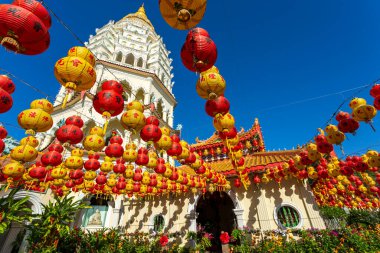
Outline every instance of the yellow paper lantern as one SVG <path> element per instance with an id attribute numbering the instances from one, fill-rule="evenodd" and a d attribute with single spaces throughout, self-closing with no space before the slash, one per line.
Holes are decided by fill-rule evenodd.
<path id="1" fill-rule="evenodd" d="M 113 170 L 114 164 L 112 163 L 112 159 L 110 157 L 106 156 L 104 159 L 104 161 L 101 165 L 100 170 L 105 173 L 107 173 Z"/>
<path id="2" fill-rule="evenodd" d="M 36 132 L 44 132 L 50 129 L 53 125 L 53 121 L 50 115 L 53 109 L 53 107 L 51 103 L 45 99 L 34 100 L 31 104 L 31 109 L 27 109 L 21 112 L 18 116 L 18 123 L 22 128 L 26 129 L 26 134 L 35 135 Z"/>
<path id="3" fill-rule="evenodd" d="M 221 132 L 224 131 L 228 131 L 234 127 L 235 123 L 234 117 L 229 113 L 228 113 L 224 115 L 219 115 L 219 116 L 214 118 L 213 123 L 214 126 L 216 130 Z"/>
<path id="4" fill-rule="evenodd" d="M 224 92 L 226 87 L 226 83 L 223 77 L 217 72 L 212 72 L 209 70 L 201 73 L 196 85 L 196 90 L 198 94 L 201 98 L 208 99 L 214 99 L 219 96 L 224 95 Z"/>
<path id="5" fill-rule="evenodd" d="M 38 154 L 38 151 L 33 147 L 29 145 L 25 145 L 23 146 L 18 146 L 13 149 L 12 149 L 10 154 L 11 158 L 17 161 L 22 162 L 29 162 L 33 161 L 37 158 Z"/>
<path id="6" fill-rule="evenodd" d="M 146 124 L 146 119 L 144 114 L 143 113 L 136 110 L 129 110 L 122 114 L 121 121 L 121 125 L 126 129 L 134 134 L 138 133 Z"/>
<path id="7" fill-rule="evenodd" d="M 172 140 L 170 137 L 170 129 L 166 127 L 161 127 L 163 128 L 160 128 L 162 133 L 161 137 L 158 141 L 154 143 L 155 148 L 161 152 L 165 150 L 165 151 L 171 148 L 172 146 Z"/>
<path id="8" fill-rule="evenodd" d="M 90 135 L 86 136 L 84 140 L 83 141 L 83 145 L 85 149 L 91 151 L 96 152 L 100 151 L 104 148 L 105 144 L 103 132 L 103 129 L 99 127 L 95 126 L 97 127 L 93 127 L 90 131 Z"/>
<path id="9" fill-rule="evenodd" d="M 75 91 L 82 91 L 90 89 L 95 83 L 96 79 L 96 73 L 93 67 L 95 64 L 95 59 L 93 55 L 87 48 L 83 47 L 74 47 L 69 50 L 67 58 L 66 56 L 58 60 L 55 65 L 54 72 L 56 78 L 61 85 L 66 88 L 67 93 Z M 64 108 L 68 99 L 68 93 L 66 95 L 62 107 Z"/>
<path id="10" fill-rule="evenodd" d="M 206 10 L 207 0 L 167 0 L 163 1 L 159 1 L 159 5 L 161 14 L 166 22 L 172 27 L 176 29 L 183 30 L 187 30 L 191 28 L 196 26 L 202 19 Z"/>
<path id="11" fill-rule="evenodd" d="M 2 168 L 2 173 L 7 176 L 11 178 L 15 178 L 20 177 L 25 173 L 25 169 L 23 165 L 16 161 L 13 161 L 9 163 Z"/>

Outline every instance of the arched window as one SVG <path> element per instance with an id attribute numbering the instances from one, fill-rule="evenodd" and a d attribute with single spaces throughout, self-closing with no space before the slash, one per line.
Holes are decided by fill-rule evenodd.
<path id="1" fill-rule="evenodd" d="M 133 54 L 129 53 L 131 54 L 128 54 L 126 59 L 125 62 L 127 64 L 134 66 L 134 58 Z"/>
<path id="2" fill-rule="evenodd" d="M 120 51 L 117 55 L 116 60 L 117 61 L 121 62 L 122 61 L 122 57 L 123 57 L 121 52 Z"/>
<path id="3" fill-rule="evenodd" d="M 135 100 L 137 100 L 143 103 L 144 103 L 144 91 L 141 89 L 140 88 L 136 94 Z"/>
<path id="4" fill-rule="evenodd" d="M 139 58 L 137 63 L 137 67 L 142 67 L 143 65 L 143 59 L 141 58 Z"/>
<path id="5" fill-rule="evenodd" d="M 154 221 L 153 230 L 156 232 L 161 232 L 163 229 L 165 225 L 164 217 L 160 214 L 161 215 L 157 215 L 154 217 Z"/>
<path id="6" fill-rule="evenodd" d="M 124 80 L 122 81 L 121 82 L 123 86 L 123 91 L 124 89 L 123 95 L 124 101 L 127 103 L 131 97 L 132 91 L 132 89 L 130 85 L 127 81 Z"/>
<path id="7" fill-rule="evenodd" d="M 280 227 L 284 229 L 289 228 L 295 228 L 301 226 L 301 224 L 302 218 L 300 212 L 293 206 L 289 204 L 283 204 L 276 208 L 275 213 L 275 219 L 277 223 Z"/>

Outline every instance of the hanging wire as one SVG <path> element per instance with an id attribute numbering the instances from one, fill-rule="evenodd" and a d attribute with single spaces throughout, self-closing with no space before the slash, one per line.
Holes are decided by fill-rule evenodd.
<path id="1" fill-rule="evenodd" d="M 365 148 L 358 150 L 355 151 L 348 154 L 346 154 L 339 158 L 342 159 L 345 157 L 350 156 L 357 154 L 362 154 L 363 151 L 367 151 L 371 149 L 372 148 L 380 146 L 380 143 L 376 143 L 378 144 L 375 144 L 368 146 Z"/>
<path id="2" fill-rule="evenodd" d="M 43 1 L 42 3 L 45 7 L 57 20 L 75 39 L 82 45 L 88 49 L 94 56 L 94 57 L 97 61 L 101 61 L 100 60 L 85 44 L 66 23 L 45 3 Z M 106 65 L 102 64 L 101 64 L 105 70 L 106 69 L 118 82 L 122 82 L 121 81 Z M 133 95 L 136 96 L 137 94 L 133 93 L 132 88 L 130 91 L 132 96 Z"/>
<path id="3" fill-rule="evenodd" d="M 340 110 L 346 102 L 350 101 L 363 91 L 369 87 L 373 87 L 372 86 L 380 81 L 380 78 L 377 78 L 377 79 L 366 85 L 360 86 L 358 91 L 357 91 L 350 96 L 349 96 L 342 101 L 334 112 L 331 116 L 321 128 L 324 129 L 327 125 L 331 123 L 331 122 L 335 117 Z M 315 138 L 313 137 L 319 134 L 318 130 L 317 132 L 316 130 L 316 134 L 310 139 L 305 143 L 310 143 Z"/>
<path id="4" fill-rule="evenodd" d="M 18 80 L 22 83 L 28 87 L 41 94 L 47 98 L 52 98 L 52 99 L 54 98 L 41 90 L 31 85 L 22 79 L 18 77 L 10 72 L 0 67 L 0 71 L 5 73 L 7 75 L 13 77 L 13 78 Z"/>
<path id="5" fill-rule="evenodd" d="M 40 90 L 34 86 L 18 77 L 12 73 L 1 68 L 0 67 L 0 71 L 2 71 L 16 79 L 20 81 L 28 87 L 35 91 L 36 92 L 41 94 L 47 97 L 53 98 Z M 74 109 L 69 109 L 72 111 L 76 112 L 76 113 L 88 118 L 89 119 L 93 120 L 96 123 L 100 125 L 104 124 L 97 121 L 93 118 L 83 113 L 78 111 Z M 22 128 L 8 123 L 4 123 L 4 125 L 9 125 L 9 126 L 18 128 L 22 129 Z M 0 123 L 2 123 L 1 121 Z"/>
<path id="6" fill-rule="evenodd" d="M 304 103 L 320 99 L 335 95 L 341 95 L 344 93 L 363 88 L 366 88 L 371 85 L 370 84 L 364 85 L 357 87 L 356 87 L 349 89 L 336 92 L 322 95 L 314 97 L 296 101 L 285 104 L 280 105 L 266 108 L 257 111 L 254 113 L 258 113 L 272 110 L 290 106 L 302 103 Z M 343 99 L 347 99 L 344 97 L 343 95 Z"/>

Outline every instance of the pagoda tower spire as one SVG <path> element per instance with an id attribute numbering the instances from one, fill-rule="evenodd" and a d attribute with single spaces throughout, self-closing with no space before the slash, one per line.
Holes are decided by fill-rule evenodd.
<path id="1" fill-rule="evenodd" d="M 131 13 L 125 16 L 122 20 L 122 21 L 128 19 L 137 19 L 141 20 L 147 24 L 153 29 L 155 29 L 154 28 L 151 22 L 148 18 L 146 14 L 145 8 L 143 3 L 135 13 Z"/>

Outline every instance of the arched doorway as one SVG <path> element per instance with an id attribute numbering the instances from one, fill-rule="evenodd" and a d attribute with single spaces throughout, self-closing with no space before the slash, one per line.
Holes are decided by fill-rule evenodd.
<path id="1" fill-rule="evenodd" d="M 237 222 L 236 217 L 234 212 L 235 206 L 232 200 L 228 194 L 224 192 L 216 192 L 211 193 L 207 192 L 199 198 L 196 208 L 197 217 L 196 222 L 198 226 L 202 226 L 206 232 L 211 233 L 214 238 L 212 241 L 212 252 L 221 252 L 221 244 L 219 238 L 221 231 L 227 232 L 230 236 L 233 230 L 233 229 L 237 228 Z"/>

